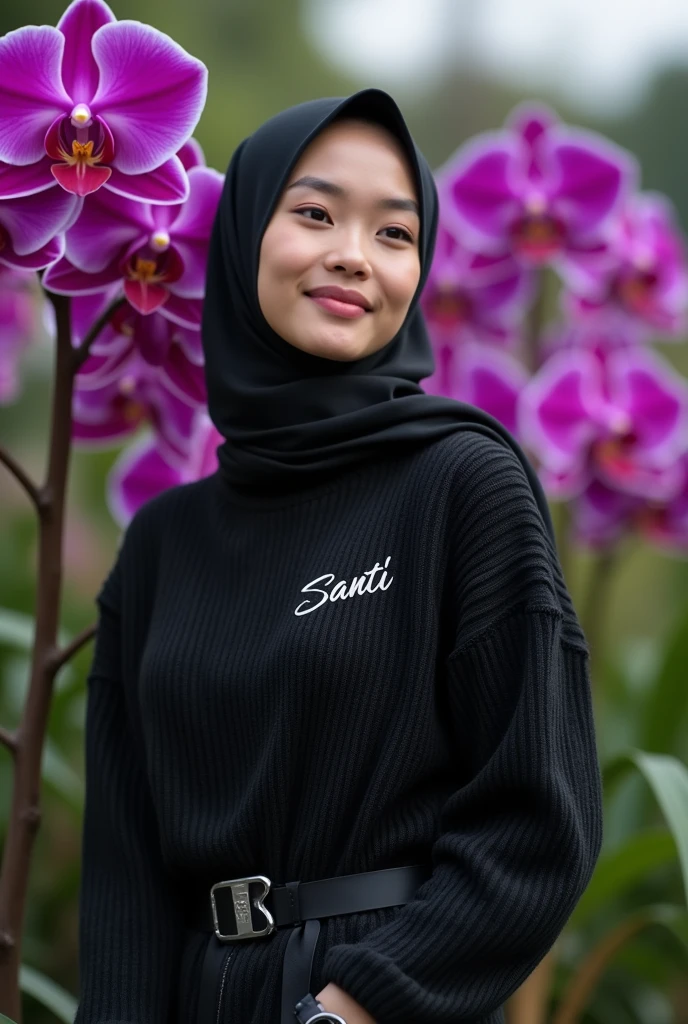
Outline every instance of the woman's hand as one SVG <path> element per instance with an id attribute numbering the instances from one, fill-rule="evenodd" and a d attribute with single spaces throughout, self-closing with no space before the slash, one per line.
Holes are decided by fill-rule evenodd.
<path id="1" fill-rule="evenodd" d="M 342 1016 L 348 1024 L 376 1024 L 374 1018 L 365 1010 L 346 992 L 331 981 L 315 997 L 323 1006 L 325 1010 Z"/>

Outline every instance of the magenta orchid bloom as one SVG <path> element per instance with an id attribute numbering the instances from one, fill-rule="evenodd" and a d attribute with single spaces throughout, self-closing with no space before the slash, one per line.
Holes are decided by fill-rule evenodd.
<path id="1" fill-rule="evenodd" d="M 183 464 L 172 464 L 167 460 L 154 435 L 145 433 L 123 451 L 112 468 L 108 481 L 108 505 L 114 519 L 124 528 L 141 506 L 166 489 L 201 479 L 214 473 L 218 469 L 217 446 L 225 441 L 204 412 L 197 416 L 189 458 Z"/>
<path id="2" fill-rule="evenodd" d="M 683 455 L 679 461 L 677 476 L 681 476 L 682 482 L 677 494 L 667 502 L 641 498 L 613 489 L 597 478 L 593 478 L 582 494 L 572 503 L 572 522 L 574 538 L 580 543 L 597 550 L 607 549 L 615 544 L 631 531 L 637 531 L 651 543 L 673 555 L 678 554 L 688 556 L 688 455 Z"/>
<path id="3" fill-rule="evenodd" d="M 19 363 L 22 355 L 35 336 L 38 328 L 38 321 L 35 297 L 32 293 L 32 286 L 35 279 L 33 274 L 10 270 L 0 266 L 0 404 L 8 404 L 16 400 L 20 392 Z"/>
<path id="4" fill-rule="evenodd" d="M 145 423 L 152 424 L 167 458 L 175 464 L 183 463 L 188 457 L 198 405 L 182 398 L 169 387 L 161 370 L 145 362 L 137 351 L 131 348 L 125 358 L 119 353 L 111 353 L 109 357 L 90 356 L 76 375 L 73 406 L 73 438 L 80 447 L 103 448 L 111 447 L 132 434 Z M 126 349 L 126 337 L 122 342 L 122 352 Z"/>
<path id="5" fill-rule="evenodd" d="M 688 265 L 685 248 L 672 205 L 661 195 L 648 193 L 635 196 L 627 204 L 612 236 L 611 250 L 615 258 L 613 267 L 607 273 L 600 273 L 581 294 L 565 297 L 565 307 L 570 311 L 584 313 L 606 311 L 616 312 L 632 322 L 639 323 L 668 335 L 679 336 L 685 330 L 688 305 Z"/>
<path id="6" fill-rule="evenodd" d="M 606 350 L 568 348 L 550 357 L 521 392 L 518 411 L 520 435 L 541 461 L 540 471 L 545 488 L 554 498 L 563 499 L 579 495 L 595 475 L 610 487 L 643 498 L 672 499 L 681 484 L 678 460 L 688 447 L 688 386 L 669 364 L 642 346 Z"/>
<path id="7" fill-rule="evenodd" d="M 510 354 L 493 347 L 466 340 L 458 345 L 449 342 L 433 343 L 436 365 L 435 373 L 421 382 L 424 389 L 428 394 L 438 394 L 479 407 L 495 417 L 516 436 L 518 427 L 517 418 L 517 405 L 520 393 L 528 380 L 528 375 L 524 367 Z"/>
<path id="8" fill-rule="evenodd" d="M 224 177 L 213 169 L 197 165 L 189 170 L 190 194 L 186 203 L 164 206 L 138 203 L 105 190 L 87 198 L 81 215 L 66 236 L 66 256 L 50 267 L 44 278 L 44 287 L 59 294 L 86 295 L 102 291 L 119 281 L 129 302 L 142 316 L 158 311 L 178 324 L 192 328 L 200 325 L 200 301 L 204 293 L 208 243 Z"/>
<path id="9" fill-rule="evenodd" d="M 439 172 L 439 188 L 445 222 L 454 233 L 460 233 L 468 245 L 487 252 L 512 251 L 518 260 L 531 267 L 554 262 L 562 274 L 574 280 L 609 260 L 604 234 L 637 178 L 636 164 L 631 156 L 597 135 L 563 125 L 548 108 L 518 107 L 502 132 L 482 134 L 461 148 Z"/>
<path id="10" fill-rule="evenodd" d="M 56 183 L 73 195 L 85 196 L 104 186 L 120 195 L 151 203 L 177 203 L 187 196 L 188 184 L 184 166 L 176 153 L 194 131 L 206 99 L 208 69 L 164 33 L 136 21 L 118 21 L 104 0 L 73 0 L 57 26 L 27 26 L 8 33 L 0 39 L 0 160 L 14 168 L 3 184 L 15 191 L 0 191 L 0 198 L 22 194 L 20 189 L 43 190 Z"/>
<path id="11" fill-rule="evenodd" d="M 208 403 L 200 332 L 183 328 L 156 314 L 143 317 L 126 304 L 115 311 L 109 323 L 91 345 L 88 358 L 79 369 L 76 380 L 79 388 L 102 388 L 118 380 L 123 372 L 129 372 L 128 368 L 137 354 L 150 366 L 158 371 L 161 384 L 176 398 L 193 407 L 203 407 Z M 101 296 L 88 296 L 72 300 L 73 325 L 76 340 L 83 336 L 88 328 L 105 306 Z"/>
<path id="12" fill-rule="evenodd" d="M 0 202 L 0 264 L 10 268 L 22 270 L 40 270 L 50 265 L 63 254 L 65 246 L 64 231 L 78 214 L 81 200 L 60 190 L 52 190 Z"/>
<path id="13" fill-rule="evenodd" d="M 533 284 L 532 275 L 519 266 L 510 254 L 485 255 L 468 251 L 447 229 L 440 224 L 432 267 L 421 298 L 421 305 L 433 338 L 439 341 L 456 340 L 467 335 L 487 342 L 508 343 L 515 339 L 517 323 L 532 298 Z"/>

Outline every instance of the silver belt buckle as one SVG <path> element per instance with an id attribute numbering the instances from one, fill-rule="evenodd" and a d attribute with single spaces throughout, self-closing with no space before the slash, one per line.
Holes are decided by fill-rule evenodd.
<path id="1" fill-rule="evenodd" d="M 220 942 L 227 942 L 270 935 L 275 929 L 274 919 L 262 902 L 270 890 L 271 880 L 265 876 L 258 875 L 222 881 L 214 884 L 210 890 L 210 898 L 212 910 L 215 935 Z M 237 929 L 236 935 L 222 933 L 219 928 L 215 891 L 229 886 L 232 891 L 232 898 Z M 254 930 L 252 925 L 251 902 L 248 884 L 252 882 L 259 882 L 263 884 L 264 890 L 261 894 L 253 899 L 253 905 L 262 912 L 268 923 L 264 929 Z"/>

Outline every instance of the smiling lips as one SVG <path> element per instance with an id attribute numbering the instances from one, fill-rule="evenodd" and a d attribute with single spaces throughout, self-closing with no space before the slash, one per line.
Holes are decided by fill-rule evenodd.
<path id="1" fill-rule="evenodd" d="M 371 305 L 361 293 L 355 291 L 334 286 L 326 286 L 313 289 L 305 294 L 322 308 L 328 312 L 344 318 L 359 318 L 372 309 Z"/>

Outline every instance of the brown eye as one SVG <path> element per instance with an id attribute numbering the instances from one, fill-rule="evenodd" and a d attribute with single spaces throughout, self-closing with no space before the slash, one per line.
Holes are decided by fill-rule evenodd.
<path id="1" fill-rule="evenodd" d="M 323 223 L 326 219 L 329 220 L 329 216 L 325 210 L 319 207 L 312 206 L 314 207 L 309 207 L 301 208 L 295 211 L 300 215 Z M 309 215 L 320 215 L 318 216 L 307 216 Z"/>
<path id="2" fill-rule="evenodd" d="M 387 236 L 396 240 L 401 240 L 413 243 L 413 239 L 409 232 L 402 228 L 398 227 L 390 227 L 383 230 L 387 232 L 396 232 L 396 234 Z"/>

